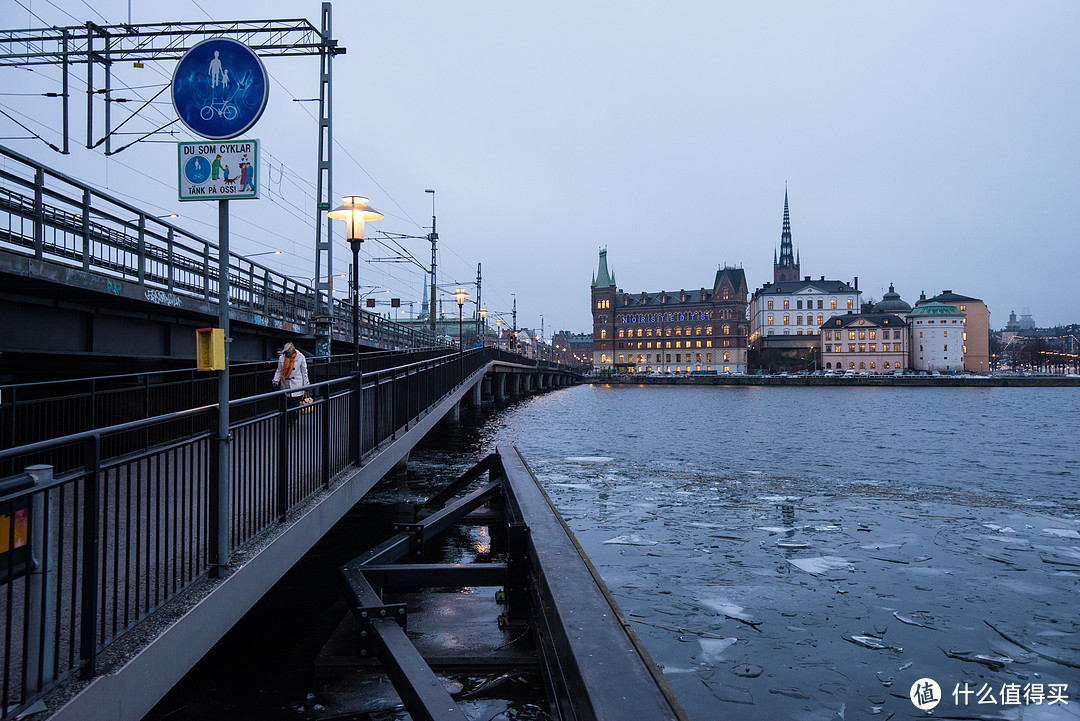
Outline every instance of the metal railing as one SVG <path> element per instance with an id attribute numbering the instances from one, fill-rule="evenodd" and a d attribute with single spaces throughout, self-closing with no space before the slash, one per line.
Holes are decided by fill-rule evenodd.
<path id="1" fill-rule="evenodd" d="M 351 376 L 322 380 L 307 387 L 315 401 L 305 408 L 288 406 L 285 390 L 232 400 L 229 493 L 219 495 L 217 457 L 213 447 L 218 411 L 215 403 L 0 450 L 0 464 L 27 470 L 0 483 L 0 646 L 3 650 L 0 719 L 14 716 L 62 680 L 76 673 L 92 678 L 99 654 L 130 628 L 215 569 L 215 551 L 223 537 L 230 555 L 287 517 L 288 513 L 388 440 L 393 439 L 490 360 L 519 360 L 491 348 L 444 355 Z M 63 458 L 63 468 L 41 463 Z"/>
<path id="2" fill-rule="evenodd" d="M 20 384 L 0 385 L 0 448 L 10 448 L 52 438 L 142 419 L 217 402 L 218 373 L 186 369 Z M 233 400 L 270 391 L 276 361 L 233 364 L 230 369 L 230 393 Z M 365 373 L 442 356 L 453 351 L 437 348 L 412 351 L 379 351 L 360 354 L 361 371 Z M 353 361 L 350 355 L 308 359 L 310 379 L 320 381 L 351 375 Z M 0 478 L 20 469 L 5 468 L 0 463 Z M 49 462 L 60 467 L 62 462 L 54 458 Z"/>
<path id="3" fill-rule="evenodd" d="M 138 208 L 0 145 L 0 249 L 104 276 L 103 291 L 120 295 L 123 281 L 136 283 L 148 301 L 183 307 L 185 300 L 216 304 L 218 291 L 218 245 Z M 236 319 L 306 333 L 316 310 L 316 289 L 236 253 L 229 253 L 229 314 Z M 364 344 L 385 348 L 417 348 L 449 345 L 424 329 L 397 323 L 361 310 L 359 337 Z M 352 342 L 351 305 L 335 298 L 331 312 L 335 337 Z"/>

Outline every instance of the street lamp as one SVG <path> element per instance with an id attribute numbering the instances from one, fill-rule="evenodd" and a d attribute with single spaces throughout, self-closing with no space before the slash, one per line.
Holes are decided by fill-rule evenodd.
<path id="1" fill-rule="evenodd" d="M 481 346 L 484 347 L 486 346 L 486 312 L 487 314 L 486 308 L 481 308 L 480 311 Z"/>
<path id="2" fill-rule="evenodd" d="M 496 347 L 500 350 L 502 349 L 501 340 L 501 331 L 502 319 L 496 319 L 497 332 L 496 341 Z"/>
<path id="3" fill-rule="evenodd" d="M 459 344 L 459 351 L 463 349 L 463 343 L 462 309 L 465 299 L 469 294 L 461 288 L 457 288 L 454 293 L 455 298 L 459 309 L 459 336 L 458 340 Z"/>
<path id="4" fill-rule="evenodd" d="M 458 339 L 459 351 L 459 364 L 460 372 L 463 378 L 464 373 L 463 364 L 463 334 L 462 311 L 464 301 L 468 294 L 461 288 L 457 288 L 454 293 L 459 310 L 459 335 Z"/>
<path id="5" fill-rule="evenodd" d="M 359 287 L 358 257 L 360 246 L 364 239 L 364 221 L 382 219 L 384 215 L 368 206 L 368 198 L 361 196 L 344 196 L 342 205 L 328 212 L 327 217 L 346 221 L 346 233 L 352 252 L 352 284 L 353 366 L 354 372 L 359 372 Z"/>
<path id="6" fill-rule="evenodd" d="M 249 254 L 244 255 L 241 257 L 248 258 L 255 257 L 265 255 L 271 255 L 269 254 L 278 255 L 283 252 L 280 250 L 274 250 L 272 251 L 268 251 Z"/>

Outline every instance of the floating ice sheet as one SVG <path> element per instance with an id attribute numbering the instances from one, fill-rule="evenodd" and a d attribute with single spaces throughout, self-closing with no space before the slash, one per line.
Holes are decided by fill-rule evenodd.
<path id="1" fill-rule="evenodd" d="M 604 541 L 605 544 L 641 546 L 654 546 L 658 544 L 658 541 L 649 540 L 638 534 L 624 534 Z"/>
<path id="2" fill-rule="evenodd" d="M 819 556 L 821 557 L 788 559 L 788 563 L 812 575 L 817 576 L 823 575 L 833 571 L 845 569 L 852 565 L 851 561 L 842 557 L 834 556 Z"/>
<path id="3" fill-rule="evenodd" d="M 1050 528 L 1042 529 L 1045 534 L 1057 537 L 1075 539 L 1080 539 L 1080 532 L 1072 529 Z"/>

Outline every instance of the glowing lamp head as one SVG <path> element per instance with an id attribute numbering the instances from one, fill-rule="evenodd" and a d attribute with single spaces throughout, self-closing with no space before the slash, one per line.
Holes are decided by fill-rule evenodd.
<path id="1" fill-rule="evenodd" d="M 377 220 L 383 218 L 383 214 L 368 205 L 368 198 L 361 196 L 344 196 L 342 205 L 328 212 L 327 217 L 334 219 L 346 220 L 346 236 L 349 241 L 364 241 L 364 222 L 370 220 Z"/>
<path id="2" fill-rule="evenodd" d="M 455 290 L 454 295 L 458 306 L 461 307 L 463 304 L 465 299 L 469 294 L 464 291 L 464 289 L 459 288 Z"/>

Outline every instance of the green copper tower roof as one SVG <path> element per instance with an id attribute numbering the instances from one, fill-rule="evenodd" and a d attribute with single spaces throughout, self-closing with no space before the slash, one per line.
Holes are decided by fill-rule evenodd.
<path id="1" fill-rule="evenodd" d="M 599 251 L 599 264 L 597 272 L 592 283 L 592 287 L 597 288 L 603 288 L 610 287 L 615 285 L 614 275 L 609 273 L 607 261 L 607 252 L 606 248 Z"/>
<path id="2" fill-rule="evenodd" d="M 933 301 L 917 306 L 910 312 L 909 316 L 964 316 L 963 312 L 951 305 L 940 302 Z"/>

